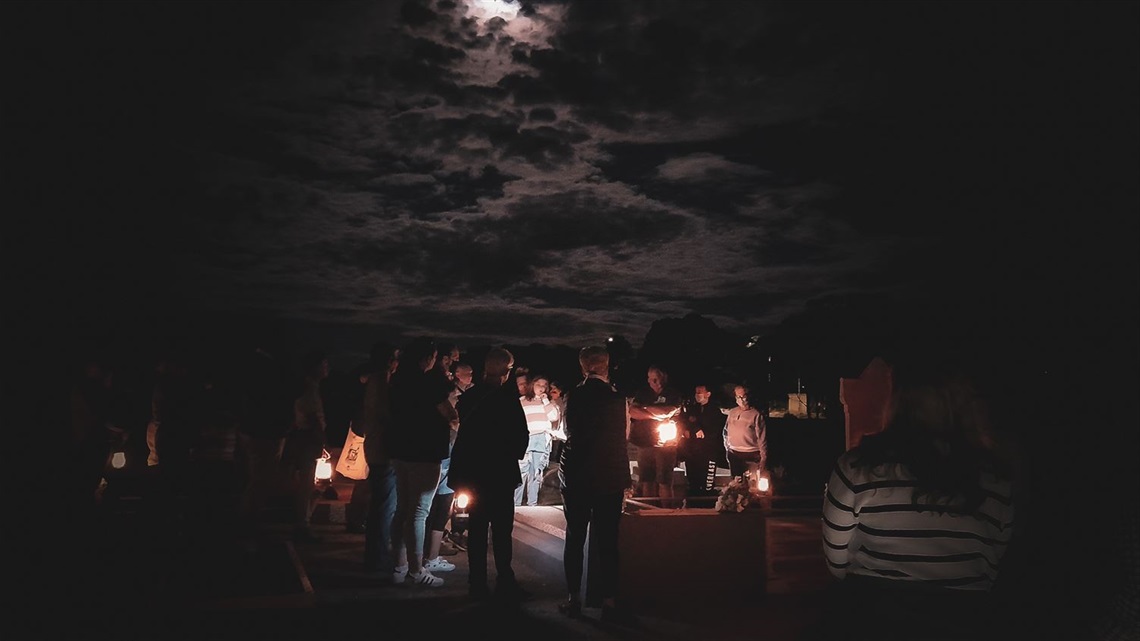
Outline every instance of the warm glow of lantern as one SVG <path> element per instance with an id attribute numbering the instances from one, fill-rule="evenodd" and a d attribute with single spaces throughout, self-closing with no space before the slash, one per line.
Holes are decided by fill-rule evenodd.
<path id="1" fill-rule="evenodd" d="M 676 439 L 677 435 L 677 427 L 674 421 L 664 421 L 659 423 L 657 427 L 658 439 L 662 444 Z"/>
<path id="2" fill-rule="evenodd" d="M 111 461 L 111 466 L 115 469 L 121 469 L 125 467 L 126 459 L 125 453 L 121 451 L 117 451 L 112 454 Z"/>
<path id="3" fill-rule="evenodd" d="M 770 482 L 768 477 L 764 476 L 759 476 L 757 480 L 757 489 L 761 492 L 768 492 L 770 488 Z"/>
<path id="4" fill-rule="evenodd" d="M 328 480 L 332 478 L 333 467 L 331 462 L 329 452 L 324 451 L 321 458 L 317 459 L 316 463 L 315 481 Z"/>
<path id="5" fill-rule="evenodd" d="M 460 509 L 466 509 L 470 501 L 470 498 L 468 494 L 463 492 L 459 492 L 456 496 L 456 506 Z"/>

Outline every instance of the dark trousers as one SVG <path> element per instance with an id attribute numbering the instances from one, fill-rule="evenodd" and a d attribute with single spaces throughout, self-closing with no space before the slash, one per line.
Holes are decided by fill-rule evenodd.
<path id="1" fill-rule="evenodd" d="M 397 564 L 391 552 L 392 523 L 396 509 L 397 496 L 395 472 L 389 461 L 384 463 L 370 466 L 367 481 L 370 487 L 370 491 L 366 521 L 367 525 L 365 532 L 365 565 L 370 568 L 386 571 L 393 570 Z"/>
<path id="2" fill-rule="evenodd" d="M 487 582 L 487 563 L 488 527 L 492 530 L 491 539 L 497 575 L 497 584 L 502 585 L 514 580 L 514 573 L 511 567 L 513 552 L 512 534 L 514 522 L 514 488 L 491 490 L 474 490 L 469 515 L 468 553 L 469 561 L 469 584 L 473 586 L 485 586 Z"/>
<path id="3" fill-rule="evenodd" d="M 599 574 L 597 583 L 591 580 L 591 586 L 597 585 L 602 599 L 617 597 L 619 557 L 619 524 L 624 498 L 623 491 L 604 493 L 578 492 L 563 490 L 564 511 L 567 523 L 564 553 L 564 566 L 569 594 L 576 596 L 581 595 L 584 553 L 588 532 L 592 530 L 591 545 L 598 548 L 590 553 L 598 556 L 598 565 L 591 564 L 591 569 L 596 567 Z"/>
<path id="4" fill-rule="evenodd" d="M 850 575 L 841 581 L 832 583 L 823 596 L 823 611 L 799 638 L 805 641 L 856 641 L 866 639 L 881 639 L 885 641 L 935 640 L 978 641 L 984 639 L 1015 638 L 1008 635 L 1006 615 L 997 609 L 990 592 L 931 588 L 909 585 L 909 582 Z"/>
<path id="5" fill-rule="evenodd" d="M 345 517 L 346 525 L 350 527 L 363 527 L 366 522 L 371 494 L 371 486 L 367 478 L 362 480 L 355 480 L 353 483 L 353 488 L 348 502 L 345 507 Z"/>
<path id="6" fill-rule="evenodd" d="M 714 489 L 717 464 L 723 465 L 726 458 L 724 450 L 719 445 L 717 440 L 709 439 L 698 439 L 690 437 L 687 441 L 685 450 L 686 478 L 689 496 L 698 496 L 705 494 Z"/>
<path id="7" fill-rule="evenodd" d="M 757 467 L 761 459 L 760 452 L 738 452 L 731 450 L 727 450 L 727 456 L 732 477 L 741 477 L 748 469 Z"/>
<path id="8" fill-rule="evenodd" d="M 706 457 L 690 457 L 686 462 L 686 477 L 689 496 L 698 496 L 704 494 L 713 489 L 715 482 L 716 462 Z"/>

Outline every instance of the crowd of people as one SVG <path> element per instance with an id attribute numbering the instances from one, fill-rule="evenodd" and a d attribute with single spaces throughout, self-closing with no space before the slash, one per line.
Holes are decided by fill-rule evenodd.
<path id="1" fill-rule="evenodd" d="M 668 385 L 668 374 L 658 366 L 648 368 L 645 385 L 628 399 L 609 382 L 609 360 L 604 347 L 582 351 L 582 384 L 572 386 L 516 363 L 509 350 L 492 348 L 481 363 L 463 362 L 458 346 L 420 338 L 399 347 L 381 340 L 372 347 L 367 361 L 353 369 L 353 392 L 334 401 L 329 391 L 330 359 L 316 350 L 291 360 L 259 346 L 217 369 L 200 368 L 185 354 L 169 354 L 158 361 L 147 387 L 147 411 L 135 409 L 105 360 L 90 357 L 81 363 L 71 389 L 71 513 L 78 517 L 97 509 L 110 455 L 132 434 L 145 435 L 147 472 L 153 483 L 153 501 L 177 528 L 193 509 L 218 508 L 233 497 L 232 519 L 208 519 L 255 546 L 268 500 L 288 495 L 295 543 L 321 543 L 310 523 L 315 505 L 313 480 L 317 461 L 348 431 L 363 438 L 368 477 L 356 482 L 346 510 L 347 530 L 365 534 L 365 566 L 381 581 L 436 587 L 455 565 L 443 557 L 456 551 L 446 537 L 455 489 L 462 488 L 475 495 L 466 545 L 470 545 L 472 596 L 489 594 L 485 556 L 471 550 L 485 550 L 491 529 L 497 577 L 494 594 L 511 599 L 526 595 L 510 571 L 510 536 L 516 506 L 537 506 L 544 487 L 559 484 L 567 512 L 570 547 L 567 579 L 573 593 L 581 592 L 571 568 L 591 519 L 613 527 L 627 494 L 671 506 L 679 454 L 688 467 L 688 495 L 713 494 L 716 468 L 734 465 L 741 442 L 750 445 L 748 463 L 763 468 L 763 417 L 741 393 L 733 411 L 710 402 L 712 385 L 701 384 L 688 397 Z M 606 387 L 613 407 L 591 407 L 592 389 Z M 600 440 L 589 434 L 604 417 L 610 434 Z M 658 434 L 660 420 L 680 425 L 676 433 Z M 733 421 L 733 412 L 748 409 L 752 422 Z M 640 484 L 631 484 L 631 466 Z M 349 410 L 332 409 L 338 400 Z M 347 424 L 335 435 L 336 421 Z"/>
<path id="2" fill-rule="evenodd" d="M 399 347 L 380 341 L 354 373 L 358 386 L 345 427 L 363 438 L 369 474 L 353 489 L 347 528 L 365 534 L 364 566 L 380 583 L 439 588 L 455 565 L 443 557 L 455 547 L 445 539 L 456 491 L 471 495 L 467 546 L 470 597 L 517 601 L 528 596 L 512 570 L 512 532 L 516 507 L 538 505 L 544 488 L 557 487 L 566 518 L 564 561 L 567 598 L 560 610 L 569 617 L 581 616 L 587 531 L 601 572 L 597 579 L 603 619 L 621 621 L 627 616 L 618 603 L 618 524 L 629 497 L 677 508 L 680 498 L 716 494 L 716 469 L 728 468 L 733 477 L 766 474 L 768 463 L 765 412 L 752 404 L 752 392 L 745 383 L 732 386 L 734 406 L 714 400 L 717 387 L 701 382 L 688 395 L 672 387 L 663 367 L 648 366 L 644 386 L 631 395 L 620 393 L 611 380 L 610 356 L 605 347 L 586 347 L 578 355 L 582 378 L 571 385 L 517 364 L 509 349 L 490 348 L 480 363 L 465 362 L 457 346 L 419 338 Z M 895 370 L 892 400 L 884 430 L 867 437 L 839 459 L 825 491 L 822 523 L 826 563 L 844 588 L 836 618 L 849 620 L 852 607 L 929 619 L 946 606 L 975 614 L 944 621 L 975 636 L 1014 530 L 1014 466 L 988 432 L 985 404 L 966 378 L 930 367 L 900 367 Z M 260 347 L 246 355 L 237 387 L 192 374 L 185 361 L 169 358 L 156 367 L 145 430 L 149 463 L 157 472 L 156 490 L 173 521 L 183 517 L 178 506 L 216 497 L 215 489 L 226 485 L 239 496 L 233 526 L 254 538 L 268 497 L 285 487 L 292 494 L 293 539 L 307 544 L 321 541 L 311 527 L 314 467 L 323 450 L 332 446 L 324 382 L 329 375 L 329 360 L 316 351 L 303 356 L 296 370 Z M 85 361 L 71 390 L 72 515 L 94 510 L 109 456 L 127 432 L 112 373 L 96 360 Z M 678 461 L 684 461 L 685 483 L 673 483 Z M 821 639 L 842 636 L 838 631 L 820 629 Z M 493 590 L 487 554 L 494 559 Z"/>

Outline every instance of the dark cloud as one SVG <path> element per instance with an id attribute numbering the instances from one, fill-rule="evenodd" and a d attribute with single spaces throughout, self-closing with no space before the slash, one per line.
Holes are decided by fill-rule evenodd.
<path id="1" fill-rule="evenodd" d="M 370 272 L 394 273 L 406 283 L 424 283 L 425 288 L 416 293 L 495 292 L 517 284 L 525 284 L 537 271 L 557 262 L 559 253 L 592 248 L 617 257 L 632 246 L 670 242 L 683 234 L 687 226 L 686 218 L 663 210 L 645 209 L 603 201 L 591 193 L 577 192 L 552 196 L 528 197 L 508 206 L 508 216 L 504 218 L 481 216 L 458 218 L 447 228 L 421 226 L 404 229 L 382 238 L 349 234 L 333 241 L 325 240 L 307 244 L 298 250 L 307 262 L 356 267 Z M 609 213 L 604 217 L 592 216 L 600 207 Z"/>
<path id="2" fill-rule="evenodd" d="M 485 152 L 500 159 L 514 158 L 524 160 L 539 168 L 550 170 L 567 163 L 574 155 L 574 145 L 588 139 L 590 135 L 581 129 L 569 126 L 557 127 L 548 126 L 522 127 L 525 115 L 513 112 L 502 112 L 496 115 L 473 114 L 460 118 L 436 119 L 422 113 L 407 113 L 393 120 L 391 130 L 394 138 L 409 142 L 416 141 L 422 145 L 433 145 L 444 153 L 458 152 L 465 142 L 474 139 L 487 140 L 492 151 Z"/>
<path id="3" fill-rule="evenodd" d="M 401 5 L 400 12 L 401 19 L 407 24 L 413 27 L 420 27 L 436 21 L 439 17 L 438 15 L 422 3 L 414 0 L 408 0 Z"/>
<path id="4" fill-rule="evenodd" d="M 162 3 L 12 5 L 9 24 L 56 26 L 13 34 L 2 44 L 12 72 L 4 100 L 6 150 L 20 162 L 14 183 L 25 197 L 10 234 L 30 257 L 65 248 L 57 266 L 29 259 L 27 270 L 78 314 L 105 295 L 120 304 L 139 294 L 174 307 L 256 308 L 259 312 L 441 330 L 462 324 L 434 311 L 455 299 L 471 318 L 470 334 L 542 333 L 579 337 L 604 329 L 637 338 L 655 318 L 698 312 L 751 336 L 816 299 L 897 290 L 942 292 L 1005 310 L 1001 292 L 1024 303 L 1055 296 L 1099 304 L 1135 288 L 1135 276 L 1104 279 L 1098 274 L 1134 274 L 1137 120 L 1135 10 L 1114 5 L 1012 5 L 702 2 L 671 3 L 559 2 L 482 4 L 447 2 L 204 5 L 194 10 Z"/>
<path id="5" fill-rule="evenodd" d="M 535 122 L 553 122 L 557 120 L 557 116 L 553 109 L 546 107 L 530 109 L 528 117 L 529 120 Z"/>
<path id="6" fill-rule="evenodd" d="M 606 201 L 591 192 L 573 192 L 564 194 L 523 198 L 507 207 L 517 225 L 511 228 L 528 245 L 542 251 L 571 249 L 590 246 L 611 247 L 627 244 L 647 244 L 667 242 L 676 238 L 686 230 L 686 218 L 664 209 L 639 207 Z M 608 212 L 605 216 L 594 215 L 599 211 Z"/>
<path id="7" fill-rule="evenodd" d="M 374 179 L 367 184 L 367 188 L 383 195 L 383 203 L 418 214 L 428 214 L 467 209 L 475 206 L 483 198 L 497 199 L 503 197 L 503 185 L 520 177 L 503 174 L 496 166 L 486 165 L 476 174 L 469 169 L 450 172 L 436 172 L 432 174 L 408 173 Z"/>

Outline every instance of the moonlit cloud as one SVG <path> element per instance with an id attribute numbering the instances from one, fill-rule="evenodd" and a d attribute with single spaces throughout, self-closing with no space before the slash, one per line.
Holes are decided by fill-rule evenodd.
<path id="1" fill-rule="evenodd" d="M 725 308 L 716 301 L 786 295 L 779 279 L 795 278 L 793 288 L 804 299 L 841 285 L 826 274 L 842 259 L 846 270 L 858 270 L 858 233 L 831 233 L 829 224 L 802 217 L 812 202 L 787 199 L 797 185 L 780 184 L 777 158 L 771 166 L 717 149 L 739 127 L 753 127 L 755 118 L 690 117 L 689 92 L 710 103 L 729 99 L 740 62 L 721 61 L 729 76 L 708 77 L 715 64 L 696 51 L 715 40 L 715 25 L 695 27 L 675 15 L 649 20 L 617 12 L 595 24 L 578 5 L 479 2 L 405 5 L 398 18 L 370 10 L 338 18 L 356 24 L 356 37 L 345 43 L 316 38 L 304 45 L 310 69 L 265 84 L 283 100 L 261 107 L 269 117 L 245 134 L 275 141 L 282 154 L 261 158 L 229 187 L 233 209 L 242 207 L 241 195 L 273 175 L 313 194 L 309 210 L 276 210 L 291 223 L 259 237 L 246 236 L 247 247 L 213 248 L 233 257 L 216 260 L 213 277 L 228 282 L 267 282 L 287 274 L 292 286 L 261 290 L 261 304 L 322 321 L 394 324 L 417 309 L 414 331 L 433 334 L 580 342 L 614 330 L 635 337 L 658 317 L 704 312 L 728 328 L 748 331 L 777 322 L 768 305 Z M 359 24 L 373 18 L 375 38 L 362 37 Z M 669 41 L 689 53 L 661 57 Z M 585 54 L 590 42 L 605 43 L 598 55 Z M 762 91 L 747 100 L 757 105 L 769 97 Z M 629 30 L 630 39 L 615 37 L 614 29 Z M 237 166 L 241 157 L 228 153 L 227 163 Z M 272 122 L 289 122 L 288 128 L 265 127 Z"/>
<path id="2" fill-rule="evenodd" d="M 43 85 L 45 127 L 31 131 L 23 151 L 50 165 L 102 218 L 58 214 L 76 240 L 101 232 L 114 247 L 88 249 L 77 240 L 81 265 L 102 254 L 138 257 L 155 267 L 140 278 L 171 302 L 223 313 L 245 309 L 273 317 L 471 340 L 582 343 L 615 332 L 639 341 L 654 319 L 697 313 L 742 336 L 763 333 L 814 301 L 868 295 L 902 287 L 969 292 L 1002 268 L 994 248 L 1023 213 L 1048 204 L 1060 181 L 1035 178 L 1025 159 L 1051 154 L 1028 112 L 1047 101 L 1025 59 L 1052 51 L 1045 46 L 1016 55 L 999 46 L 1001 32 L 967 8 L 899 5 L 888 10 L 860 5 L 733 2 L 522 2 L 491 0 L 410 0 L 400 3 L 317 3 L 287 7 L 254 3 L 187 16 L 168 6 L 106 15 L 108 38 L 69 32 L 92 62 L 78 75 L 74 55 L 61 55 L 36 73 L 72 81 Z M 1032 225 L 1019 268 L 1029 272 L 1053 261 L 1063 232 Z M 74 286 L 85 295 L 134 278 L 105 260 L 101 277 Z M 943 55 L 951 33 L 972 34 L 978 41 L 961 62 Z M 40 52 L 64 45 L 62 36 L 37 42 Z M 998 11 L 1001 25 L 1019 20 Z"/>

